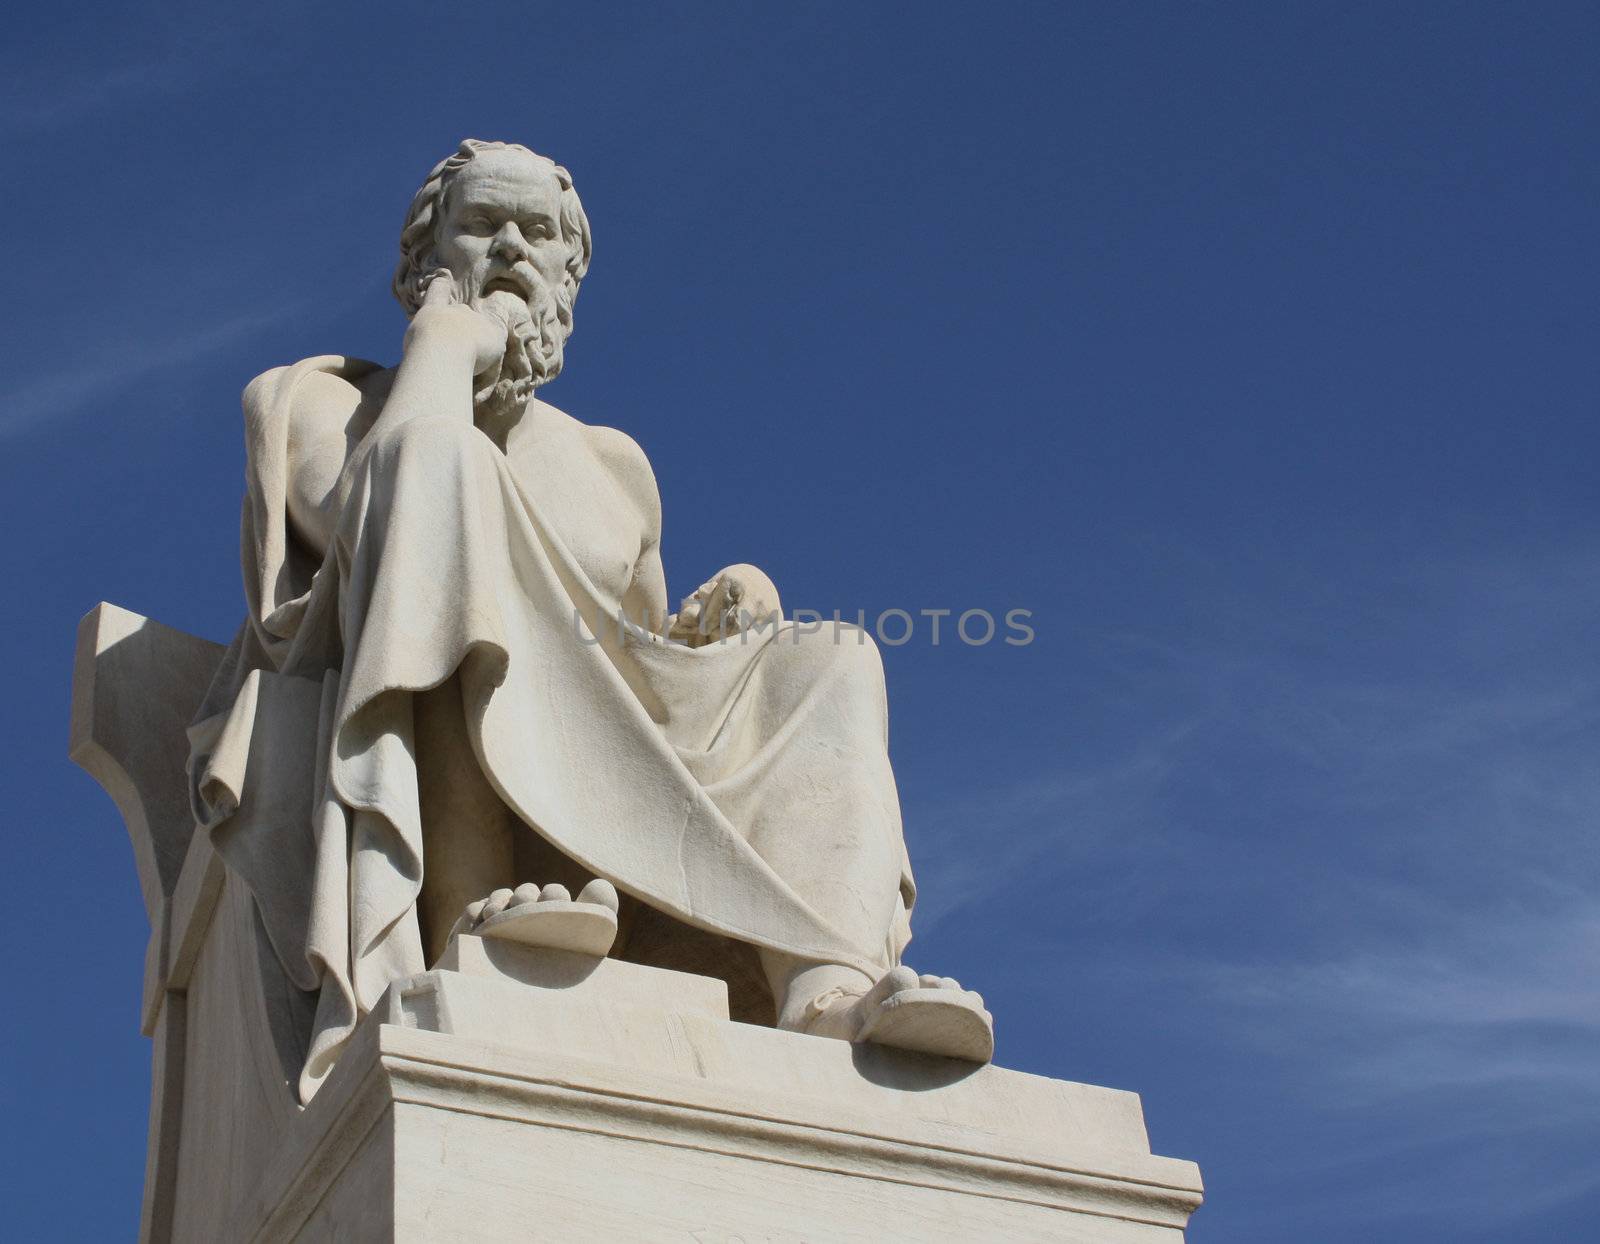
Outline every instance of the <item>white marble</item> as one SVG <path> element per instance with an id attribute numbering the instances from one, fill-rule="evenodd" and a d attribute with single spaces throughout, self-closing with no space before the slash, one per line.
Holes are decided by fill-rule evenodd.
<path id="1" fill-rule="evenodd" d="M 70 754 L 103 784 L 123 813 L 151 926 L 140 1025 L 154 1042 L 143 1240 L 480 1239 L 490 1235 L 686 1240 L 1178 1239 L 1200 1193 L 1194 1165 L 1150 1155 L 1136 1096 L 993 1068 L 994 1024 L 978 993 L 902 963 L 916 899 L 888 757 L 882 661 L 865 634 L 785 623 L 777 585 L 755 565 L 725 566 L 670 611 L 660 557 L 661 507 L 649 462 L 621 431 L 580 422 L 533 395 L 560 371 L 592 245 L 588 223 L 567 170 L 520 147 L 469 142 L 433 170 L 408 213 L 394 290 L 411 317 L 395 367 L 326 355 L 267 371 L 246 389 L 245 623 L 227 650 L 103 604 L 79 628 Z"/>
<path id="2" fill-rule="evenodd" d="M 886 743 L 886 701 L 880 657 L 869 637 L 783 623 L 778 589 L 757 566 L 726 566 L 670 613 L 660 554 L 662 507 L 648 460 L 623 432 L 578 421 L 533 395 L 560 371 L 592 245 L 588 221 L 565 169 L 520 147 L 470 142 L 434 170 L 411 205 L 394 289 L 412 317 L 395 368 L 331 355 L 264 372 L 244 394 L 248 486 L 243 543 L 249 614 L 191 727 L 195 808 L 217 850 L 252 891 L 283 969 L 296 988 L 320 995 L 300 1092 L 309 1099 L 388 982 L 426 968 L 466 909 L 523 886 L 581 888 L 598 877 L 623 895 L 612 954 L 723 974 L 735 988 L 740 1014 L 796 1031 L 988 1059 L 993 1024 L 979 997 L 944 977 L 900 968 L 915 897 Z M 520 927 L 554 930 L 554 912 L 518 919 Z"/>
<path id="3" fill-rule="evenodd" d="M 308 1111 L 293 1122 L 231 1211 L 206 1221 L 216 1239 L 468 1240 L 492 1237 L 661 1241 L 1087 1241 L 1147 1244 L 1178 1240 L 1201 1192 L 1194 1164 L 1150 1155 L 1137 1096 L 942 1058 L 846 1045 L 729 1021 L 720 983 L 655 968 L 459 936 L 438 969 L 395 983 L 357 1031 L 345 1060 Z"/>

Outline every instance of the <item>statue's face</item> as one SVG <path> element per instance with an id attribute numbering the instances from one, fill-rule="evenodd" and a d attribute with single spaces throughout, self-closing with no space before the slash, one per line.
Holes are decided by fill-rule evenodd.
<path id="1" fill-rule="evenodd" d="M 543 293 L 557 288 L 564 278 L 568 249 L 560 228 L 560 186 L 549 164 L 522 151 L 496 150 L 477 155 L 453 180 L 445 194 L 436 233 L 436 254 L 441 265 L 449 269 L 465 299 L 474 304 L 511 296 L 529 307 L 544 300 Z M 544 287 L 543 292 L 534 288 L 535 279 Z"/>

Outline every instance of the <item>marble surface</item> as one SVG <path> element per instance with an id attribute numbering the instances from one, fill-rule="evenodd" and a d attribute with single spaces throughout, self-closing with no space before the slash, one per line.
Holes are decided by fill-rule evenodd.
<path id="1" fill-rule="evenodd" d="M 525 886 L 580 889 L 600 878 L 622 895 L 614 954 L 724 975 L 741 1015 L 791 1030 L 987 1060 L 993 1050 L 993 1021 L 976 992 L 902 964 L 916 896 L 887 749 L 887 700 L 878 648 L 856 627 L 811 628 L 783 620 L 777 586 L 755 565 L 725 566 L 671 611 L 660 555 L 663 509 L 648 459 L 624 432 L 580 422 L 534 395 L 563 369 L 578 293 L 594 253 L 590 225 L 569 172 L 521 146 L 469 140 L 430 172 L 407 215 L 394 291 L 411 317 L 395 367 L 329 355 L 266 371 L 244 393 L 247 492 L 242 543 L 248 614 L 190 725 L 192 800 L 203 832 L 253 895 L 282 970 L 297 989 L 318 995 L 299 1092 L 309 1100 L 388 983 L 432 964 L 464 910 Z"/>
<path id="2" fill-rule="evenodd" d="M 1194 1164 L 1150 1155 L 1136 1095 L 888 1049 L 873 1049 L 728 1021 L 720 983 L 680 973 L 463 936 L 438 969 L 394 984 L 354 1038 L 349 1056 L 223 1228 L 228 1238 L 476 1240 L 490 1234 L 559 1239 L 845 1241 L 918 1240 L 1176 1241 L 1201 1192 Z"/>
<path id="3" fill-rule="evenodd" d="M 430 172 L 407 214 L 393 289 L 411 318 L 394 367 L 328 354 L 264 372 L 243 394 L 247 463 L 242 542 L 248 617 L 226 649 L 103 604 L 79 628 L 70 750 L 122 810 L 151 924 L 140 1025 L 154 1042 L 143 1240 L 480 1239 L 487 1235 L 684 1240 L 1177 1239 L 1201 1192 L 1193 1164 L 1151 1156 L 1134 1095 L 995 1068 L 993 1020 L 977 992 L 903 963 L 917 901 L 887 749 L 887 699 L 878 649 L 855 627 L 806 628 L 784 619 L 777 585 L 743 562 L 712 574 L 671 613 L 660 555 L 662 508 L 649 462 L 625 433 L 579 422 L 534 394 L 561 370 L 594 240 L 570 173 L 524 147 L 469 140 Z"/>

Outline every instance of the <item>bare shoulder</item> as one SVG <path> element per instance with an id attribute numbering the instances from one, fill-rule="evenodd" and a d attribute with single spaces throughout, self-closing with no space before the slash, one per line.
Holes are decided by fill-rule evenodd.
<path id="1" fill-rule="evenodd" d="M 584 433 L 597 457 L 620 475 L 647 482 L 653 487 L 655 483 L 653 470 L 643 450 L 633 438 L 618 429 L 601 425 L 583 425 Z"/>
<path id="2" fill-rule="evenodd" d="M 637 442 L 623 431 L 608 426 L 585 423 L 546 403 L 542 403 L 545 418 L 557 420 L 571 433 L 578 437 L 595 460 L 616 480 L 626 494 L 637 499 L 652 515 L 659 516 L 659 498 L 656 480 L 647 456 Z"/>
<path id="3" fill-rule="evenodd" d="M 658 485 L 649 461 L 642 448 L 634 439 L 618 429 L 601 425 L 583 425 L 592 450 L 629 496 L 633 497 L 645 512 L 650 530 L 659 534 L 661 513 Z"/>

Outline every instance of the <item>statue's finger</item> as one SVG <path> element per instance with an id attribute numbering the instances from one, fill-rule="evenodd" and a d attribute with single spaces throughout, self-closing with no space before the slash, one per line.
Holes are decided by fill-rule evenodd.
<path id="1" fill-rule="evenodd" d="M 454 279 L 448 270 L 440 269 L 429 276 L 424 287 L 422 301 L 422 306 L 436 306 L 449 305 L 457 301 Z"/>
<path id="2" fill-rule="evenodd" d="M 532 376 L 533 370 L 530 355 L 529 346 L 531 339 L 517 339 L 514 334 L 511 340 L 522 348 L 512 350 L 508 355 L 511 365 L 513 379 L 522 379 Z"/>

